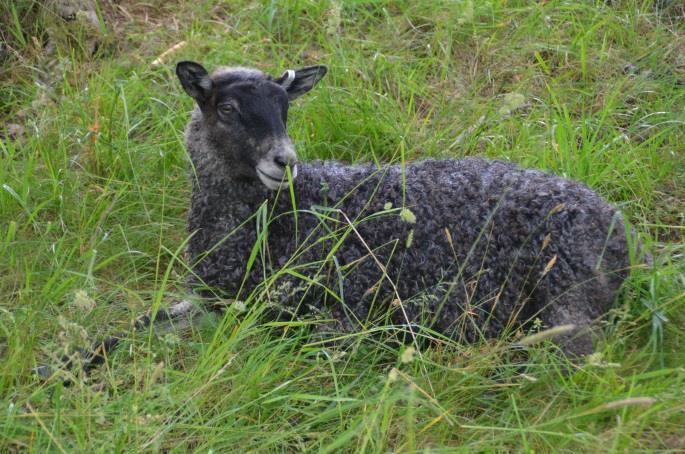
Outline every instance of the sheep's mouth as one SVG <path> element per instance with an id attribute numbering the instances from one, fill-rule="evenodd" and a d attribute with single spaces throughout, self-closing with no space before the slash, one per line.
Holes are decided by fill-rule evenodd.
<path id="1" fill-rule="evenodd" d="M 277 178 L 270 175 L 258 168 L 257 169 L 258 173 L 259 172 L 265 177 L 276 182 L 281 183 L 283 180 L 284 175 L 285 177 L 285 173 L 281 175 L 281 176 Z"/>
<path id="2" fill-rule="evenodd" d="M 283 172 L 278 178 L 269 173 L 264 171 L 257 166 L 256 169 L 259 177 L 262 183 L 268 188 L 272 190 L 276 190 L 287 185 L 288 183 L 287 173 Z M 291 170 L 292 177 L 293 181 L 297 175 L 297 167 L 293 166 Z"/>

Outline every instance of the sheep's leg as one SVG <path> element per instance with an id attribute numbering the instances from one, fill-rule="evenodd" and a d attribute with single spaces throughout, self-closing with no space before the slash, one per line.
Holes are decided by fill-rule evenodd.
<path id="1" fill-rule="evenodd" d="M 581 309 L 588 303 L 586 299 L 574 292 L 572 292 L 553 303 L 550 308 L 543 310 L 539 316 L 545 328 L 550 328 L 573 325 L 572 329 L 554 337 L 553 341 L 560 346 L 564 353 L 573 360 L 578 359 L 593 352 L 593 319 Z"/>
<path id="2" fill-rule="evenodd" d="M 574 325 L 574 329 L 558 336 L 553 339 L 570 358 L 575 359 L 593 353 L 593 334 L 594 322 L 608 310 L 615 296 L 616 285 L 612 284 L 608 275 L 601 271 L 590 268 L 571 253 L 557 251 L 553 259 L 549 260 L 531 295 L 534 302 L 533 318 L 539 318 L 543 323 L 544 328 L 551 328 L 566 325 Z M 571 266 L 575 259 L 576 267 Z"/>
<path id="3" fill-rule="evenodd" d="M 108 354 L 114 351 L 120 342 L 129 335 L 125 332 L 119 332 L 100 341 L 95 343 L 90 349 L 80 349 L 70 355 L 64 355 L 61 360 L 62 362 L 62 369 L 71 370 L 75 365 L 80 364 L 84 372 L 87 373 L 104 362 Z M 160 308 L 154 316 L 150 312 L 136 319 L 133 326 L 135 331 L 141 331 L 152 326 L 157 328 L 164 323 L 172 323 L 181 321 L 186 316 L 192 316 L 196 308 L 188 300 L 183 300 L 174 304 L 167 309 Z M 49 365 L 40 365 L 34 369 L 34 372 L 42 378 L 48 378 L 53 375 L 54 371 L 53 367 Z"/>

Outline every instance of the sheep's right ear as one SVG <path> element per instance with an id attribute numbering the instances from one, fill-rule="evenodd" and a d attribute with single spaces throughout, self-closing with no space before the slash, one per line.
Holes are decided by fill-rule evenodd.
<path id="1" fill-rule="evenodd" d="M 203 66 L 197 63 L 190 61 L 182 61 L 177 64 L 176 69 L 176 73 L 186 93 L 195 99 L 197 103 L 201 106 L 210 98 L 212 90 L 213 83 L 207 72 Z"/>
<path id="2" fill-rule="evenodd" d="M 296 70 L 286 70 L 275 82 L 283 87 L 287 92 L 289 100 L 291 101 L 311 90 L 315 84 L 319 82 L 324 77 L 327 72 L 327 67 L 323 65 L 317 65 L 303 68 Z"/>

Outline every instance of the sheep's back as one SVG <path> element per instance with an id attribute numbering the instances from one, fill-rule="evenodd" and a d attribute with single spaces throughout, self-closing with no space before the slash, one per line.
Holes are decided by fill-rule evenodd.
<path id="1" fill-rule="evenodd" d="M 393 166 L 378 169 L 373 166 L 346 167 L 335 163 L 316 163 L 302 169 L 302 178 L 296 183 L 299 208 L 320 205 L 339 209 L 356 224 L 355 230 L 336 252 L 337 265 L 356 269 L 347 275 L 344 287 L 346 304 L 356 305 L 362 315 L 367 312 L 375 289 L 388 295 L 394 291 L 382 274 L 377 262 L 384 265 L 401 298 L 410 298 L 428 290 L 457 284 L 462 289 L 460 298 L 482 305 L 485 313 L 496 304 L 503 324 L 518 304 L 530 297 L 541 278 L 564 280 L 550 283 L 562 288 L 584 281 L 597 279 L 598 263 L 605 268 L 620 269 L 627 267 L 627 256 L 622 223 L 615 210 L 583 184 L 533 170 L 519 168 L 509 163 L 472 158 L 455 161 L 425 161 L 401 167 Z M 595 312 L 601 313 L 625 275 L 621 275 L 605 281 L 607 288 Z M 558 276 L 544 269 L 561 260 L 569 271 Z M 464 308 L 450 307 L 445 316 L 446 325 Z"/>
<path id="2" fill-rule="evenodd" d="M 234 297 L 241 286 L 246 293 L 268 278 L 266 274 L 287 267 L 297 271 L 282 276 L 283 294 L 298 302 L 297 288 L 308 294 L 312 305 L 332 307 L 332 319 L 351 319 L 341 308 L 352 310 L 358 320 L 370 317 L 374 307 L 384 307 L 397 296 L 408 301 L 405 308 L 410 318 L 418 321 L 426 312 L 435 314 L 435 327 L 447 332 L 464 310 L 475 311 L 486 332 L 497 333 L 538 288 L 550 288 L 548 299 L 553 291 L 586 282 L 600 282 L 603 286 L 584 289 L 597 295 L 589 312 L 601 314 L 625 275 L 603 275 L 601 270 L 626 268 L 627 256 L 623 226 L 614 209 L 584 185 L 535 170 L 521 169 L 509 163 L 470 158 L 461 160 L 426 161 L 400 166 L 376 167 L 372 165 L 347 166 L 333 162 L 302 163 L 292 191 L 281 191 L 278 197 L 258 186 L 216 186 L 211 194 L 194 191 L 189 223 L 193 236 L 188 249 L 195 258 L 217 243 L 221 243 L 193 269 L 204 281 Z M 259 256 L 268 263 L 256 264 L 244 281 L 245 266 L 256 242 L 255 219 L 234 230 L 257 210 L 264 201 L 271 218 L 268 227 L 268 250 Z M 313 278 L 317 289 L 328 288 L 330 292 L 312 291 Z M 340 293 L 337 298 L 327 298 L 332 293 Z M 308 276 L 303 282 L 295 276 Z M 433 298 L 418 298 L 429 293 Z"/>

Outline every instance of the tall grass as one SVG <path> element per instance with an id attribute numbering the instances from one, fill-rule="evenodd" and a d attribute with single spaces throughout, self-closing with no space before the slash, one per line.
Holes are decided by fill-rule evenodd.
<path id="1" fill-rule="evenodd" d="M 256 451 L 481 451 L 623 451 L 685 448 L 684 408 L 685 268 L 683 261 L 685 74 L 685 13 L 678 2 L 629 0 L 613 2 L 442 1 L 325 1 L 97 2 L 98 26 L 77 20 L 67 23 L 41 3 L 24 0 L 1 5 L 0 102 L 3 136 L 0 146 L 0 447 L 4 451 L 137 451 L 141 450 Z M 290 132 L 303 159 L 333 158 L 348 162 L 379 162 L 478 155 L 509 160 L 583 181 L 622 208 L 653 257 L 654 265 L 636 269 L 608 319 L 596 355 L 571 370 L 549 344 L 533 347 L 525 360 L 503 347 L 503 339 L 471 345 L 439 343 L 416 353 L 396 341 L 397 333 L 381 327 L 326 340 L 308 323 L 265 322 L 257 293 L 220 316 L 209 312 L 183 332 L 133 333 L 129 321 L 150 307 L 168 303 L 182 294 L 188 270 L 182 256 L 191 171 L 182 142 L 182 130 L 192 106 L 173 76 L 174 60 L 197 59 L 210 68 L 221 64 L 252 65 L 276 74 L 291 66 L 325 62 L 331 71 L 322 84 L 291 108 Z M 132 336 L 93 376 L 65 388 L 58 377 L 42 382 L 30 373 L 34 366 L 124 327 Z M 150 63 L 181 40 L 188 43 L 159 66 Z"/>

